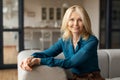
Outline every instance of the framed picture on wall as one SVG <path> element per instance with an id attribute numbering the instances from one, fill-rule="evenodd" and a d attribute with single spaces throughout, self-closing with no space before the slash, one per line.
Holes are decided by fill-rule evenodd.
<path id="1" fill-rule="evenodd" d="M 61 8 L 56 8 L 56 20 L 61 20 Z"/>
<path id="2" fill-rule="evenodd" d="M 67 9 L 68 8 L 63 8 L 63 15 L 64 15 Z"/>
<path id="3" fill-rule="evenodd" d="M 54 20 L 54 8 L 49 8 L 49 20 Z"/>
<path id="4" fill-rule="evenodd" d="M 43 7 L 42 10 L 42 20 L 46 20 L 47 18 L 47 9 Z"/>

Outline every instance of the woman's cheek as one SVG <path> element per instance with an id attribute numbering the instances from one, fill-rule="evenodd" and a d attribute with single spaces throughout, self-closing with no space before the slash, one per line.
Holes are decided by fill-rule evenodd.
<path id="1" fill-rule="evenodd" d="M 73 25 L 72 24 L 71 22 L 68 22 L 68 25 L 69 27 Z"/>

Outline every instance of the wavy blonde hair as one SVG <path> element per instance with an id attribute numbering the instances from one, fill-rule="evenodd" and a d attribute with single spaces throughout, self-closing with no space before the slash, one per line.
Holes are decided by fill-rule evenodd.
<path id="1" fill-rule="evenodd" d="M 69 19 L 72 12 L 77 11 L 75 12 L 79 13 L 83 23 L 83 30 L 82 35 L 83 39 L 87 39 L 88 38 L 90 34 L 92 34 L 91 26 L 91 22 L 88 14 L 85 9 L 81 6 L 75 5 L 72 6 L 66 10 L 66 11 L 63 17 L 61 29 L 62 37 L 64 40 L 70 39 L 68 38 L 72 37 L 72 35 L 68 28 L 67 24 Z"/>

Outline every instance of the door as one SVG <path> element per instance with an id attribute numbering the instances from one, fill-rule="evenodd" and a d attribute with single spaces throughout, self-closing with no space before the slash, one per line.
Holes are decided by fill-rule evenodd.
<path id="1" fill-rule="evenodd" d="M 3 5 L 1 6 L 0 7 L 0 68 L 17 68 L 17 58 L 18 52 L 24 49 L 23 42 L 24 44 L 23 35 L 23 14 L 22 16 L 23 8 L 22 10 L 23 5 L 22 2 L 24 1 L 20 0 L 0 0 L 0 5 Z"/>

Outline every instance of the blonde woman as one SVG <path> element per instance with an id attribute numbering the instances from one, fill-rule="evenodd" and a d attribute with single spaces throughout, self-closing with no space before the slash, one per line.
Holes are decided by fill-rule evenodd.
<path id="1" fill-rule="evenodd" d="M 98 64 L 97 48 L 98 44 L 98 39 L 92 34 L 91 25 L 90 19 L 86 11 L 82 6 L 75 5 L 69 8 L 68 8 L 63 18 L 62 24 L 61 28 L 62 36 L 56 43 L 46 50 L 45 50 L 41 52 L 37 52 L 32 54 L 32 57 L 30 57 L 22 61 L 21 65 L 20 65 L 22 69 L 30 71 L 32 70 L 32 66 L 38 64 L 43 65 L 47 65 L 52 67 L 54 66 L 58 66 L 66 69 L 70 69 L 73 74 L 73 79 L 71 80 L 104 80 L 104 78 L 102 78 L 100 74 L 100 70 Z M 53 58 L 56 56 L 61 53 L 62 51 L 66 59 L 59 59 Z"/>

